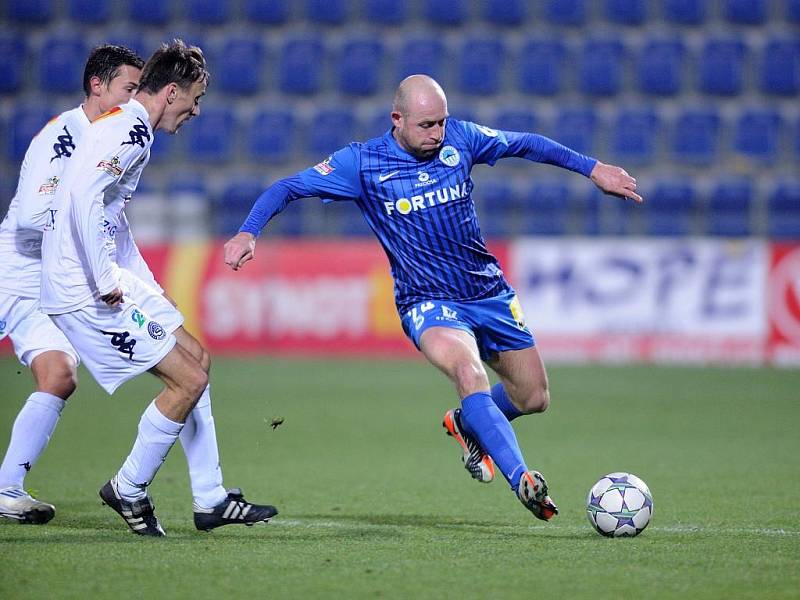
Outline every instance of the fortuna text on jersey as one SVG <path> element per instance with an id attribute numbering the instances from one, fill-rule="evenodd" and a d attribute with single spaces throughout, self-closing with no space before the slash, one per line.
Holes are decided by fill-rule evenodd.
<path id="1" fill-rule="evenodd" d="M 386 213 L 390 216 L 396 212 L 402 215 L 407 215 L 413 211 L 417 211 L 452 201 L 469 197 L 472 185 L 470 179 L 454 186 L 450 186 L 436 189 L 419 195 L 414 195 L 409 198 L 400 198 L 395 201 L 388 201 L 384 202 Z"/>

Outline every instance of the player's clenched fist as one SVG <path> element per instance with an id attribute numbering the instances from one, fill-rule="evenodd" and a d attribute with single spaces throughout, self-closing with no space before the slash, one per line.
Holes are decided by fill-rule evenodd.
<path id="1" fill-rule="evenodd" d="M 255 246 L 256 242 L 255 238 L 252 234 L 245 232 L 240 232 L 228 241 L 224 246 L 224 262 L 234 270 L 237 270 L 254 257 Z"/>

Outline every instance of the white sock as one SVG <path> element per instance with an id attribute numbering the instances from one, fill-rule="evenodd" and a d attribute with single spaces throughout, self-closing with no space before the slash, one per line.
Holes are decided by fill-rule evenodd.
<path id="1" fill-rule="evenodd" d="M 207 386 L 191 413 L 187 417 L 185 425 L 179 437 L 187 459 L 194 502 L 200 508 L 211 508 L 222 502 L 227 496 L 227 492 L 222 484 L 222 476 L 214 420 L 211 409 L 210 386 Z"/>
<path id="2" fill-rule="evenodd" d="M 184 425 L 170 420 L 161 413 L 153 401 L 147 408 L 140 419 L 137 437 L 132 450 L 117 474 L 117 480 L 119 493 L 125 500 L 132 501 L 142 499 L 146 496 L 146 488 L 152 481 L 171 448 L 177 439 Z"/>
<path id="3" fill-rule="evenodd" d="M 44 392 L 34 392 L 28 398 L 15 420 L 7 452 L 0 468 L 0 488 L 18 485 L 23 488 L 25 475 L 30 470 L 46 447 L 59 419 L 61 413 L 66 403 L 60 397 Z"/>

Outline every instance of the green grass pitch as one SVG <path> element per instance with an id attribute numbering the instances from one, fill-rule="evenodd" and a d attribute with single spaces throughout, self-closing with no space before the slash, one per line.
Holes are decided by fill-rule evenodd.
<path id="1" fill-rule="evenodd" d="M 150 375 L 127 384 L 113 397 L 106 396 L 82 369 L 80 388 L 70 403 L 46 452 L 27 479 L 28 488 L 57 506 L 56 518 L 47 526 L 24 526 L 0 521 L 0 598 L 490 598 L 800 598 L 800 373 L 791 370 L 628 367 L 551 367 L 552 407 L 546 414 L 521 419 L 514 424 L 529 466 L 543 471 L 562 513 L 550 524 L 540 523 L 524 510 L 502 479 L 485 486 L 471 480 L 461 466 L 457 445 L 444 435 L 439 420 L 456 400 L 445 378 L 423 362 L 300 361 L 261 359 L 217 359 L 212 372 L 213 398 L 226 485 L 243 487 L 248 499 L 276 504 L 282 512 L 269 525 L 250 528 L 229 526 L 207 534 L 195 531 L 191 517 L 191 498 L 182 450 L 175 447 L 151 488 L 167 539 L 156 540 L 134 537 L 115 513 L 101 505 L 96 491 L 120 465 L 132 443 L 140 413 L 159 388 Z M 648 483 L 654 495 L 655 515 L 645 533 L 634 539 L 603 539 L 588 526 L 584 506 L 587 491 L 598 477 L 615 470 L 633 471 Z M 15 414 L 30 391 L 30 375 L 11 358 L 0 359 L 0 443 L 4 452 Z M 278 416 L 285 421 L 274 431 L 269 422 Z"/>

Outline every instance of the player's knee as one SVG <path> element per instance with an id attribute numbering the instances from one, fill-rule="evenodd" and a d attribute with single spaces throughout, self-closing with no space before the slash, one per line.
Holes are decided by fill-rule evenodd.
<path id="1" fill-rule="evenodd" d="M 550 404 L 550 395 L 548 386 L 544 385 L 537 388 L 527 395 L 523 403 L 522 411 L 527 414 L 540 413 L 546 411 Z"/>
<path id="2" fill-rule="evenodd" d="M 185 387 L 188 395 L 196 402 L 205 389 L 208 384 L 208 373 L 202 368 L 192 369 L 191 374 L 186 378 Z"/>
<path id="3" fill-rule="evenodd" d="M 43 392 L 54 395 L 66 401 L 75 391 L 77 387 L 77 371 L 74 364 L 69 361 L 52 361 L 44 372 L 38 373 L 36 379 L 37 387 L 37 391 Z"/>

